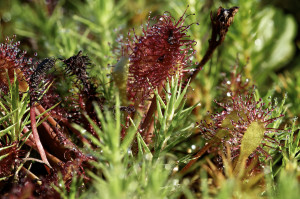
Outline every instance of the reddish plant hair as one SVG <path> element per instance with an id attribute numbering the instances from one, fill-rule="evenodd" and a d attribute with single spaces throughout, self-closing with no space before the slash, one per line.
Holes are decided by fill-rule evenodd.
<path id="1" fill-rule="evenodd" d="M 16 36 L 13 36 L 11 40 L 8 36 L 6 39 L 5 43 L 1 43 L 0 46 L 0 88 L 5 91 L 7 91 L 8 86 L 7 71 L 11 83 L 13 82 L 14 78 L 14 73 L 18 74 L 17 75 L 17 78 L 19 82 L 19 90 L 23 92 L 27 91 L 28 85 L 26 81 L 26 80 L 30 75 L 32 73 L 27 66 L 31 64 L 32 62 L 32 58 L 27 58 L 25 57 L 26 53 L 26 51 L 21 52 L 21 50 L 17 47 L 21 44 L 18 40 L 17 42 L 14 41 Z"/>
<path id="2" fill-rule="evenodd" d="M 146 26 L 142 31 L 143 35 L 138 37 L 134 32 L 134 37 L 129 39 L 128 45 L 129 57 L 129 70 L 127 86 L 129 99 L 134 100 L 140 100 L 142 101 L 147 98 L 152 94 L 154 89 L 162 85 L 166 79 L 176 74 L 182 75 L 183 69 L 189 66 L 191 56 L 196 52 L 193 48 L 196 42 L 194 40 L 190 40 L 187 34 L 187 30 L 191 25 L 183 26 L 185 19 L 184 17 L 185 13 L 176 21 L 167 11 L 163 15 L 153 18 L 155 25 L 150 25 L 150 18 Z"/>

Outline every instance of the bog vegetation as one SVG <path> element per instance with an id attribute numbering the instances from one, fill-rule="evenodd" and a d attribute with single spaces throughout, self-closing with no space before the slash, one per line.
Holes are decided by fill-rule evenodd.
<path id="1" fill-rule="evenodd" d="M 299 123 L 300 105 L 299 59 L 295 56 L 297 46 L 295 42 L 297 24 L 295 18 L 270 4 L 264 4 L 259 0 L 217 1 L 138 1 L 124 0 L 116 1 L 94 0 L 32 1 L 13 0 L 0 3 L 1 31 L 0 62 L 0 198 L 298 198 L 300 194 L 300 145 Z"/>

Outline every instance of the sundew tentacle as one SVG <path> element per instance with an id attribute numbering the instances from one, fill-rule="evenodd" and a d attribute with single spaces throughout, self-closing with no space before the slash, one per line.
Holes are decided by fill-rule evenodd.
<path id="1" fill-rule="evenodd" d="M 225 104 L 217 102 L 218 105 L 225 109 L 223 112 L 210 115 L 212 119 L 211 124 L 205 121 L 201 121 L 198 126 L 205 139 L 209 140 L 213 140 L 216 136 L 219 137 L 219 142 L 222 143 L 226 142 L 230 144 L 231 150 L 231 154 L 239 154 L 239 162 L 242 162 L 253 154 L 258 153 L 267 158 L 269 157 L 268 153 L 264 151 L 263 146 L 274 147 L 275 145 L 279 146 L 278 141 L 271 137 L 270 133 L 278 132 L 280 129 L 267 127 L 279 118 L 283 116 L 281 113 L 278 117 L 272 117 L 271 113 L 274 109 L 265 108 L 262 99 L 255 101 L 254 94 L 253 92 L 245 96 L 239 95 L 229 101 Z M 220 151 L 225 151 L 224 145 L 220 144 L 218 146 Z M 221 138 L 219 135 L 221 131 L 226 135 Z"/>
<path id="2" fill-rule="evenodd" d="M 151 26 L 150 23 L 150 17 L 145 28 L 142 29 L 143 36 L 137 36 L 133 29 L 133 36 L 128 39 L 127 48 L 129 52 L 129 63 L 127 87 L 128 97 L 131 100 L 136 100 L 143 101 L 153 94 L 153 90 L 159 86 L 161 86 L 166 79 L 176 74 L 182 75 L 184 70 L 182 70 L 191 64 L 190 58 L 196 52 L 193 48 L 195 41 L 190 39 L 187 35 L 188 26 L 183 26 L 185 19 L 183 14 L 177 22 L 170 13 L 166 12 L 163 15 L 153 18 L 156 23 Z"/>
<path id="3" fill-rule="evenodd" d="M 32 64 L 32 58 L 27 58 L 25 57 L 26 53 L 26 51 L 21 51 L 19 48 L 20 43 L 19 41 L 15 41 L 16 35 L 11 38 L 7 37 L 5 43 L 1 43 L 0 46 L 0 87 L 3 91 L 7 91 L 8 85 L 7 73 L 11 83 L 14 81 L 14 73 L 18 74 L 17 75 L 17 78 L 19 82 L 19 91 L 24 92 L 28 89 L 28 85 L 27 80 L 30 76 L 32 72 L 27 66 L 31 64 Z"/>

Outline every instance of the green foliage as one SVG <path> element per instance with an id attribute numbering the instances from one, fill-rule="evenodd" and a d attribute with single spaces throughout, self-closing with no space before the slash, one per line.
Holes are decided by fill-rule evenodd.
<path id="1" fill-rule="evenodd" d="M 289 169 L 296 170 L 297 170 L 300 159 L 300 149 L 299 144 L 300 138 L 300 134 L 295 135 L 296 130 L 298 130 L 295 125 L 296 119 L 294 119 L 293 123 L 289 130 L 291 132 L 290 134 L 286 136 L 286 139 L 284 147 L 282 147 L 283 159 L 283 164 L 282 162 L 283 167 L 286 167 L 286 169 L 291 170 Z"/>
<path id="2" fill-rule="evenodd" d="M 161 154 L 165 153 L 172 149 L 175 145 L 187 138 L 190 135 L 194 125 L 188 122 L 188 117 L 192 111 L 198 104 L 187 108 L 185 108 L 185 97 L 188 87 L 185 87 L 182 91 L 182 83 L 179 83 L 179 78 L 173 78 L 166 83 L 165 94 L 165 103 L 163 100 L 158 94 L 158 92 L 155 93 L 156 97 L 157 109 L 158 114 L 155 131 L 154 130 L 155 141 L 154 152 L 155 150 L 154 159 L 158 158 Z"/>
<path id="3" fill-rule="evenodd" d="M 246 64 L 248 58 L 247 70 L 251 71 L 251 77 L 259 86 L 263 86 L 271 72 L 283 66 L 293 55 L 295 48 L 292 42 L 295 36 L 296 26 L 295 20 L 291 16 L 282 14 L 283 12 L 271 6 L 261 8 L 257 1 L 253 1 L 239 0 L 238 4 L 240 8 L 239 17 L 235 18 L 234 24 L 228 35 L 226 42 L 231 44 L 232 47 L 225 50 L 222 56 L 224 60 L 223 64 L 227 66 L 232 65 L 237 55 L 237 53 L 242 63 Z"/>
<path id="4" fill-rule="evenodd" d="M 297 171 L 295 170 L 283 170 L 280 174 L 276 192 L 272 195 L 276 196 L 273 198 L 280 199 L 287 198 L 294 199 L 298 198 L 300 193 L 299 190 L 300 184 L 295 177 L 296 174 L 297 176 Z"/>
<path id="5" fill-rule="evenodd" d="M 300 81 L 298 77 L 299 77 L 300 73 L 297 69 L 300 65 L 298 65 L 300 64 L 296 65 L 294 71 L 286 71 L 278 76 L 274 75 L 272 77 L 273 80 L 279 83 L 276 86 L 276 91 L 277 89 L 279 93 L 286 93 L 287 97 L 287 103 L 289 103 L 293 108 L 288 109 L 287 112 L 290 117 L 294 117 L 295 116 L 299 117 L 300 109 L 299 99 L 300 95 Z"/>
<path id="6" fill-rule="evenodd" d="M 0 140 L 4 142 L 3 144 L 8 145 L 14 142 L 19 142 L 23 138 L 28 138 L 29 133 L 23 134 L 22 132 L 26 124 L 29 119 L 29 115 L 27 114 L 29 110 L 27 106 L 29 102 L 29 93 L 24 93 L 20 99 L 19 94 L 19 86 L 16 74 L 15 75 L 14 80 L 12 85 L 9 80 L 9 93 L 5 96 L 1 91 L 1 95 L 0 102 L 0 114 L 1 118 L 0 121 L 0 125 L 4 127 L 4 129 L 0 131 Z M 6 140 L 6 134 L 9 137 Z M 22 122 L 21 118 L 25 118 Z"/>
<path id="7" fill-rule="evenodd" d="M 95 108 L 97 115 L 101 122 L 101 129 L 94 124 L 90 119 L 90 121 L 97 133 L 102 139 L 100 141 L 80 126 L 75 126 L 81 131 L 83 135 L 90 139 L 97 147 L 96 151 L 88 146 L 85 146 L 87 152 L 94 156 L 96 159 L 92 164 L 99 170 L 95 173 L 90 171 L 88 173 L 94 180 L 92 188 L 85 193 L 85 197 L 98 198 L 156 198 L 175 197 L 178 192 L 174 186 L 177 180 L 169 177 L 173 167 L 169 164 L 163 163 L 163 160 L 152 161 L 152 155 L 148 147 L 144 144 L 144 149 L 140 149 L 138 153 L 142 154 L 136 158 L 134 156 L 130 146 L 133 140 L 136 130 L 135 128 L 130 129 L 126 137 L 125 137 L 121 143 L 120 136 L 120 126 L 121 118 L 120 111 L 117 107 L 121 106 L 117 97 L 116 109 L 113 115 L 108 109 L 102 113 L 97 106 Z M 143 140 L 139 139 L 139 146 Z M 163 159 L 164 159 L 164 156 L 158 156 Z"/>
<path id="8" fill-rule="evenodd" d="M 83 184 L 82 179 L 74 174 L 74 178 L 73 176 L 72 181 L 70 186 L 70 190 L 68 190 L 66 189 L 66 185 L 62 178 L 61 173 L 59 176 L 59 181 L 58 186 L 54 185 L 52 185 L 56 191 L 60 194 L 61 198 L 66 199 L 71 199 L 82 198 L 79 194 L 77 188 Z"/>
<path id="9" fill-rule="evenodd" d="M 82 113 L 95 132 L 91 132 L 79 125 L 74 125 L 93 146 L 86 144 L 81 147 L 84 153 L 94 157 L 90 163 L 94 168 L 86 171 L 91 180 L 90 185 L 81 178 L 75 174 L 69 187 L 61 175 L 58 186 L 52 185 L 62 198 L 220 198 L 299 198 L 299 168 L 300 150 L 299 145 L 300 136 L 297 118 L 289 119 L 300 115 L 300 97 L 299 58 L 293 60 L 293 64 L 286 68 L 296 52 L 295 39 L 297 28 L 295 18 L 272 5 L 261 5 L 259 0 L 212 1 L 204 0 L 144 1 L 120 0 L 116 1 L 94 0 L 57 1 L 52 11 L 46 1 L 39 0 L 29 3 L 19 0 L 0 2 L 1 29 L 2 41 L 7 34 L 15 34 L 28 44 L 22 48 L 31 54 L 38 53 L 39 58 L 47 57 L 64 58 L 72 56 L 81 50 L 92 59 L 93 66 L 88 70 L 98 90 L 105 98 L 104 108 L 94 105 L 94 110 L 100 122 L 96 124 L 86 113 Z M 140 127 L 144 118 L 143 111 L 136 107 L 138 115 L 128 114 L 120 110 L 123 105 L 127 105 L 126 96 L 126 78 L 124 74 L 125 68 L 121 68 L 121 82 L 117 82 L 111 71 L 119 70 L 118 63 L 123 67 L 120 49 L 123 44 L 120 39 L 126 40 L 128 30 L 139 26 L 145 22 L 150 10 L 151 17 L 169 11 L 175 19 L 179 19 L 186 9 L 186 14 L 196 14 L 186 17 L 185 26 L 194 23 L 188 30 L 188 35 L 197 42 L 195 48 L 197 52 L 191 62 L 196 63 L 202 59 L 207 49 L 211 31 L 210 10 L 216 11 L 219 6 L 227 7 L 240 6 L 224 42 L 189 87 L 183 87 L 178 77 L 169 79 L 163 87 L 163 92 L 154 94 L 157 107 L 154 116 L 154 133 L 152 142 L 147 142 Z M 223 164 L 222 170 L 209 161 L 215 157 L 206 154 L 188 175 L 173 175 L 190 156 L 190 146 L 197 146 L 195 152 L 199 151 L 205 142 L 196 131 L 196 122 L 207 118 L 206 111 L 211 111 L 215 109 L 214 99 L 221 99 L 226 95 L 220 87 L 225 78 L 229 78 L 235 64 L 237 71 L 257 87 L 255 97 L 257 102 L 261 96 L 265 103 L 264 107 L 272 111 L 271 118 L 279 117 L 283 113 L 287 115 L 271 123 L 267 128 L 280 128 L 279 132 L 272 132 L 269 136 L 277 142 L 263 147 L 273 159 L 260 159 L 262 172 L 258 175 L 254 171 L 247 176 L 235 176 L 233 163 L 219 154 L 222 160 L 218 160 L 218 164 Z M 9 157 L 9 153 L 1 153 L 16 146 L 20 150 L 32 132 L 23 130 L 30 122 L 29 113 L 29 92 L 20 93 L 16 76 L 6 95 L 1 90 L 0 107 L 0 162 Z M 72 86 L 67 78 L 60 88 L 64 93 Z M 225 121 L 232 126 L 232 119 Z M 265 132 L 261 131 L 260 142 Z M 7 180 L 5 175 L 0 181 Z M 47 119 L 43 118 L 38 125 Z M 39 114 L 37 121 L 43 116 Z M 142 31 L 137 29 L 137 35 Z M 22 165 L 14 171 L 19 171 Z M 257 130 L 252 126 L 251 131 Z M 251 143 L 252 138 L 246 140 Z M 87 186 L 79 190 L 83 185 Z"/>

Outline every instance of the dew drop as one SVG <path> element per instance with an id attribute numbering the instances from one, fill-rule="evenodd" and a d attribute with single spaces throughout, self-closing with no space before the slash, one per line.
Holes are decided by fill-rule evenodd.
<path id="1" fill-rule="evenodd" d="M 299 119 L 298 118 L 296 115 L 293 119 L 293 122 L 295 122 Z"/>
<path id="2" fill-rule="evenodd" d="M 130 149 L 127 150 L 128 155 L 131 155 L 132 154 L 132 150 Z"/>
<path id="3" fill-rule="evenodd" d="M 174 187 L 175 186 L 179 185 L 179 180 L 178 179 L 174 179 L 173 182 Z M 176 171 L 174 167 L 173 171 L 176 172 L 179 170 L 177 169 Z"/>
<path id="4" fill-rule="evenodd" d="M 233 110 L 231 107 L 227 107 L 226 109 L 229 113 L 230 112 Z"/>
<path id="5" fill-rule="evenodd" d="M 150 154 L 146 154 L 145 157 L 146 160 L 151 160 L 152 159 L 152 155 Z"/>
<path id="6" fill-rule="evenodd" d="M 177 172 L 179 169 L 177 165 L 175 168 L 174 166 L 173 172 Z"/>

